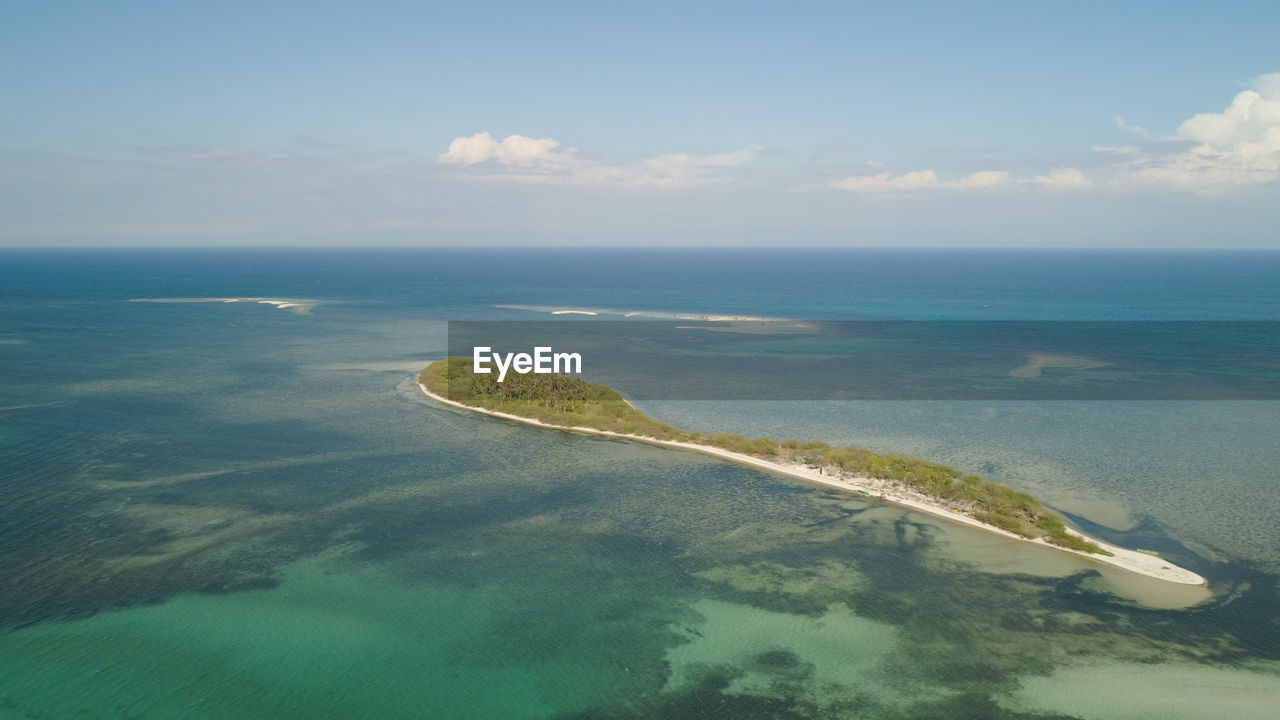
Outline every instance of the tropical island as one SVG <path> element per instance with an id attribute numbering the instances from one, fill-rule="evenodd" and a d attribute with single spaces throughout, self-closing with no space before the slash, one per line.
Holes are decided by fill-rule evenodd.
<path id="1" fill-rule="evenodd" d="M 433 363 L 419 373 L 418 386 L 427 396 L 451 406 L 536 425 L 623 438 L 696 451 L 891 502 L 1023 540 L 1040 543 L 1160 579 L 1190 585 L 1206 585 L 1205 578 L 1151 554 L 1113 546 L 1085 536 L 1071 528 L 1030 495 L 938 463 L 895 454 L 880 455 L 858 447 L 836 447 L 823 442 L 791 439 L 749 438 L 737 434 L 689 432 L 661 422 L 635 409 L 620 393 L 606 386 L 556 374 L 511 375 L 500 383 L 494 374 L 474 374 L 472 358 L 450 357 Z"/>

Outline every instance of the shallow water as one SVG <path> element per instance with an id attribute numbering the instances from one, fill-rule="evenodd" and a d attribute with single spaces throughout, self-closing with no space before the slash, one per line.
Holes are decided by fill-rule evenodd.
<path id="1" fill-rule="evenodd" d="M 445 319 L 499 313 L 490 304 L 563 302 L 563 277 L 543 266 L 473 270 L 468 286 L 433 276 L 435 266 L 456 271 L 461 260 L 265 263 L 193 263 L 149 256 L 95 271 L 45 259 L 6 281 L 0 354 L 0 481 L 7 508 L 0 520 L 0 717 L 787 717 L 1205 717 L 1258 717 L 1276 705 L 1280 640 L 1276 617 L 1273 409 L 1270 404 L 1093 404 L 677 405 L 650 409 L 665 420 L 701 427 L 856 442 L 955 463 L 1035 492 L 1127 545 L 1156 546 L 1213 579 L 1209 599 L 1099 570 L 1088 561 L 690 453 L 551 431 L 461 414 L 431 404 L 414 388 L 412 369 L 443 352 Z M 309 316 L 253 303 L 145 304 L 122 302 L 141 295 L 303 297 L 325 300 Z M 776 289 L 775 307 L 833 313 L 843 286 L 801 283 Z M 699 303 L 698 310 L 767 314 L 724 284 L 666 301 Z M 639 307 L 645 268 L 630 269 L 609 291 Z M 1200 312 L 1227 314 L 1234 304 L 1209 292 Z M 928 294 L 891 307 L 913 314 L 928 306 Z M 1008 304 L 1019 290 L 996 287 L 988 299 Z M 1097 296 L 1077 307 L 1107 307 Z"/>

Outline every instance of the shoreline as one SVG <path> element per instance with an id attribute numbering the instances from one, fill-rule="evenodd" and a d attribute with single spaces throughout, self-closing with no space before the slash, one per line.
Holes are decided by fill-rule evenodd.
<path id="1" fill-rule="evenodd" d="M 1027 538 L 984 523 L 930 502 L 928 496 L 908 492 L 889 481 L 872 478 L 839 478 L 802 465 L 780 463 L 707 445 L 660 439 L 599 429 L 548 424 L 535 419 L 467 405 L 436 394 L 415 380 L 422 393 L 431 399 L 451 407 L 540 427 L 643 442 L 649 444 L 692 451 L 828 487 L 855 493 L 870 493 L 872 499 L 880 499 L 915 510 L 965 524 L 1014 539 L 1073 554 L 1096 562 L 1176 584 L 1207 587 L 1208 581 L 1198 574 L 1160 558 L 1109 544 L 1068 528 L 1070 533 L 1086 538 L 1114 555 L 1109 557 L 1051 544 L 1039 538 Z"/>

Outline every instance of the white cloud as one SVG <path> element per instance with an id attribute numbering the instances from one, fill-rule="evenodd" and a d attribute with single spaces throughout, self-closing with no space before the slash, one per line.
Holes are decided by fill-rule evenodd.
<path id="1" fill-rule="evenodd" d="M 1030 182 L 1055 190 L 1080 190 L 1093 187 L 1094 183 L 1082 172 L 1075 168 L 1058 168 L 1045 175 L 1039 175 L 1032 178 Z"/>
<path id="2" fill-rule="evenodd" d="M 471 137 L 460 137 L 453 140 L 447 152 L 439 156 L 438 162 L 449 164 L 462 164 L 469 165 L 496 157 L 496 150 L 497 144 L 486 130 Z"/>
<path id="3" fill-rule="evenodd" d="M 1017 177 L 1000 170 L 987 170 L 949 181 L 941 181 L 934 170 L 919 170 L 896 176 L 888 172 L 850 176 L 825 186 L 864 194 L 946 190 L 965 191 L 1033 186 L 1055 191 L 1080 191 L 1102 184 L 1113 188 L 1160 187 L 1203 193 L 1221 193 L 1236 188 L 1280 182 L 1280 72 L 1254 78 L 1251 88 L 1238 93 L 1222 112 L 1198 114 L 1184 121 L 1173 136 L 1156 138 L 1144 128 L 1130 124 L 1117 115 L 1114 119 L 1117 126 L 1147 138 L 1142 142 L 1116 146 L 1094 145 L 1091 152 L 1113 157 L 1090 170 L 1088 175 L 1075 167 L 1063 167 L 1028 177 Z"/>
<path id="4" fill-rule="evenodd" d="M 1113 120 L 1117 127 L 1127 131 L 1135 133 L 1144 138 L 1150 138 L 1151 136 L 1150 132 L 1141 126 L 1132 125 L 1126 122 L 1122 116 L 1117 115 L 1113 116 Z"/>
<path id="5" fill-rule="evenodd" d="M 865 194 L 888 193 L 899 193 L 932 190 L 974 191 L 1033 184 L 1060 190 L 1082 189 L 1092 186 L 1092 182 L 1080 171 L 1074 168 L 1060 168 L 1046 175 L 1040 175 L 1033 178 L 1017 178 L 1007 171 L 997 170 L 979 171 L 951 181 L 941 181 L 934 170 L 915 171 L 896 176 L 886 172 L 873 175 L 852 176 L 830 183 L 829 187 Z"/>
<path id="6" fill-rule="evenodd" d="M 1239 92 L 1224 112 L 1199 114 L 1181 123 L 1175 139 L 1194 145 L 1186 150 L 1162 154 L 1144 154 L 1132 159 L 1117 183 L 1160 185 L 1205 192 L 1221 192 L 1233 187 L 1271 183 L 1280 178 L 1280 72 L 1255 78 L 1254 89 Z"/>
<path id="7" fill-rule="evenodd" d="M 1109 146 L 1095 145 L 1091 148 L 1091 152 L 1112 154 L 1117 155 L 1137 155 L 1142 151 L 1137 145 Z"/>
<path id="8" fill-rule="evenodd" d="M 1185 121 L 1178 130 L 1178 136 L 1220 149 L 1262 141 L 1280 127 L 1280 72 L 1256 80 L 1257 85 L 1264 88 L 1269 95 L 1265 96 L 1257 90 L 1247 90 L 1239 93 L 1225 112 L 1199 114 Z"/>
<path id="9" fill-rule="evenodd" d="M 896 176 L 886 172 L 873 175 L 852 176 L 830 183 L 828 187 L 866 194 L 889 193 L 900 193 L 929 190 L 973 191 L 1025 185 L 1035 185 L 1054 190 L 1078 190 L 1092 187 L 1094 183 L 1082 172 L 1075 168 L 1058 168 L 1047 174 L 1026 178 L 1015 177 L 1009 171 L 983 170 L 951 181 L 940 181 L 934 170 L 915 171 Z"/>
<path id="10" fill-rule="evenodd" d="M 486 131 L 467 137 L 456 138 L 450 145 L 449 150 L 438 158 L 439 163 L 471 165 L 491 160 L 495 160 L 505 165 L 530 166 L 536 165 L 557 166 L 565 163 L 574 153 L 574 149 L 558 150 L 560 143 L 548 138 L 537 139 L 514 134 L 498 142 Z"/>
<path id="11" fill-rule="evenodd" d="M 492 161 L 502 166 L 501 170 L 473 176 L 481 179 L 521 183 L 632 188 L 675 188 L 696 186 L 724 179 L 726 171 L 753 161 L 760 148 L 749 148 L 727 153 L 704 155 L 677 153 L 652 156 L 633 163 L 615 164 L 581 158 L 573 148 L 561 149 L 560 143 L 548 138 L 536 139 L 512 134 L 498 143 L 485 131 L 469 137 L 460 137 L 453 140 L 447 152 L 439 156 L 438 163 L 469 166 Z"/>
<path id="12" fill-rule="evenodd" d="M 935 171 L 930 170 L 909 173 L 893 178 L 890 173 L 886 172 L 873 175 L 851 176 L 831 183 L 829 187 L 860 193 L 880 193 L 917 190 L 940 187 Z"/>
<path id="13" fill-rule="evenodd" d="M 1009 184 L 1013 178 L 1008 171 L 979 171 L 944 185 L 959 190 L 972 190 L 992 188 Z"/>

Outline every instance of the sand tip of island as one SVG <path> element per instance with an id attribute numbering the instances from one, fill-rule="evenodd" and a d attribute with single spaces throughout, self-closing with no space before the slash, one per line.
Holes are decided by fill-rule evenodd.
<path id="1" fill-rule="evenodd" d="M 710 445 L 574 425 L 560 425 L 529 417 L 466 404 L 432 391 L 419 377 L 416 383 L 425 396 L 450 407 L 541 427 L 624 439 L 693 451 L 779 474 L 885 501 L 1018 540 L 1077 555 L 1102 564 L 1173 583 L 1196 586 L 1207 586 L 1207 580 L 1198 574 L 1167 561 L 1155 554 L 1122 548 L 1085 535 L 1068 527 L 1065 532 L 1102 552 L 1091 552 L 1048 542 L 1042 537 L 1032 538 L 989 524 L 898 483 L 878 478 L 823 473 L 823 468 L 763 458 Z"/>

